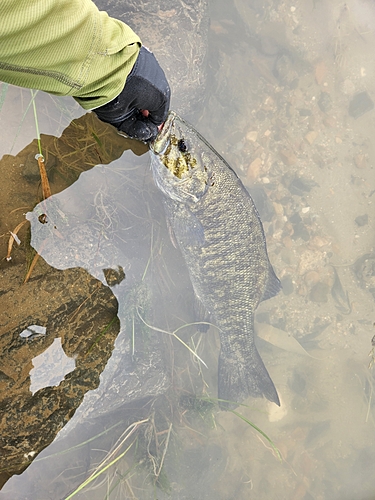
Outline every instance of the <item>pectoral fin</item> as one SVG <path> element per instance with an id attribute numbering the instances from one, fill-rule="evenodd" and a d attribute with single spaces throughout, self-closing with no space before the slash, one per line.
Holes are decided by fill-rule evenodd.
<path id="1" fill-rule="evenodd" d="M 205 241 L 204 229 L 200 221 L 193 213 L 188 210 L 186 210 L 183 217 L 175 217 L 170 223 L 173 230 L 174 237 L 180 247 L 193 246 L 200 247 L 204 245 Z"/>

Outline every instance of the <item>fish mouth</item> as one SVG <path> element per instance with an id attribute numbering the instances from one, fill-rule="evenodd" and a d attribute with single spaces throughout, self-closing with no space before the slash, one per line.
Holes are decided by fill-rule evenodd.
<path id="1" fill-rule="evenodd" d="M 176 112 L 170 111 L 166 120 L 157 136 L 154 141 L 150 144 L 150 148 L 153 153 L 157 155 L 163 154 L 168 146 L 170 141 L 171 130 L 174 123 L 176 116 Z"/>

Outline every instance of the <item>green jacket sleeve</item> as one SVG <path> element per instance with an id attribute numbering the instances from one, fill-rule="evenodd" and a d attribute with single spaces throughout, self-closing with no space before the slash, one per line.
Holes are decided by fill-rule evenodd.
<path id="1" fill-rule="evenodd" d="M 126 25 L 120 21 L 109 17 L 107 13 L 99 11 L 91 0 L 0 0 L 0 81 L 23 87 L 37 89 L 58 95 L 71 95 L 86 109 L 94 109 L 114 99 L 121 91 L 138 55 L 141 44 L 139 37 Z"/>

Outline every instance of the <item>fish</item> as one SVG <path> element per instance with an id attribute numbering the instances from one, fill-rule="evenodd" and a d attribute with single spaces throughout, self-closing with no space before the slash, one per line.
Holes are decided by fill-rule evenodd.
<path id="1" fill-rule="evenodd" d="M 167 224 L 173 242 L 182 253 L 195 294 L 219 330 L 220 348 L 218 367 L 218 395 L 219 407 L 224 410 L 234 409 L 249 397 L 264 397 L 280 406 L 279 396 L 255 344 L 254 335 L 254 313 L 260 302 L 276 295 L 282 287 L 269 260 L 263 227 L 257 210 L 250 195 L 235 172 L 219 153 L 192 126 L 171 110 L 166 121 L 155 140 L 150 144 L 151 168 L 154 181 L 158 189 L 162 192 Z"/>

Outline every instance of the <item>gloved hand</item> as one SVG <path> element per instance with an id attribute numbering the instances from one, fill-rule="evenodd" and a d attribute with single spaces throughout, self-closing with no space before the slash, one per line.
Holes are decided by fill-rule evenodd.
<path id="1" fill-rule="evenodd" d="M 163 71 L 152 52 L 145 47 L 141 47 L 138 57 L 131 72 L 127 77 L 123 91 L 112 101 L 98 108 L 93 110 L 102 121 L 110 123 L 130 137 L 146 142 L 154 139 L 158 132 L 158 128 L 165 120 L 169 111 L 170 99 L 170 88 Z"/>

